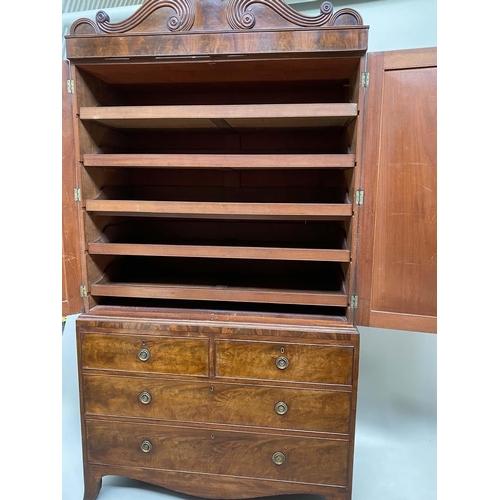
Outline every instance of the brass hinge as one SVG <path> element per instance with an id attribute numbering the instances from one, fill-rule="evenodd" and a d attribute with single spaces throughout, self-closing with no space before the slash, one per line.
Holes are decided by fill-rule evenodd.
<path id="1" fill-rule="evenodd" d="M 352 295 L 351 296 L 350 303 L 350 307 L 354 309 L 357 308 L 358 308 L 358 295 L 354 294 Z"/>
<path id="2" fill-rule="evenodd" d="M 74 199 L 76 202 L 80 202 L 81 200 L 81 189 L 79 188 L 75 188 L 74 191 Z"/>
<path id="3" fill-rule="evenodd" d="M 87 296 L 87 292 L 86 285 L 81 285 L 80 288 L 80 295 L 82 298 L 86 298 Z"/>
<path id="4" fill-rule="evenodd" d="M 364 197 L 364 191 L 362 190 L 357 190 L 356 193 L 355 197 L 356 205 L 363 205 Z"/>
<path id="5" fill-rule="evenodd" d="M 368 72 L 363 72 L 362 74 L 361 81 L 362 87 L 368 87 L 369 85 L 369 81 L 370 73 Z"/>
<path id="6" fill-rule="evenodd" d="M 67 82 L 67 90 L 69 94 L 74 94 L 74 80 L 72 79 L 68 79 Z"/>

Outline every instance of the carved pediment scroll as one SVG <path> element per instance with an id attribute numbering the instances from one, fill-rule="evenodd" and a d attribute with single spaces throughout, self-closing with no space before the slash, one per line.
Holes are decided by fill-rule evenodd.
<path id="1" fill-rule="evenodd" d="M 327 1 L 322 3 L 320 10 L 320 14 L 316 16 L 307 16 L 297 11 L 290 6 L 283 0 L 229 0 L 227 11 L 227 19 L 230 26 L 235 30 L 247 30 L 253 28 L 256 24 L 257 19 L 252 9 L 252 5 L 258 4 L 270 8 L 284 20 L 295 26 L 312 28 L 326 26 L 353 25 L 363 25 L 362 17 L 357 12 L 352 9 L 344 9 L 334 12 L 333 5 Z"/>
<path id="2" fill-rule="evenodd" d="M 353 9 L 345 8 L 335 12 L 332 4 L 327 1 L 322 3 L 319 14 L 315 16 L 308 16 L 299 12 L 282 0 L 147 0 L 137 11 L 128 18 L 120 22 L 112 23 L 108 14 L 104 11 L 99 11 L 94 19 L 77 19 L 70 28 L 70 35 L 108 34 L 176 33 L 192 31 L 201 32 L 225 31 L 230 30 L 239 31 L 298 28 L 346 27 L 363 25 L 362 17 Z"/>
<path id="3" fill-rule="evenodd" d="M 111 23 L 109 16 L 105 11 L 97 11 L 95 23 L 89 19 L 78 19 L 71 27 L 70 34 L 78 34 L 83 24 L 86 30 L 97 34 L 120 33 L 125 33 L 135 29 L 148 21 L 146 20 L 159 9 L 168 7 L 175 12 L 168 17 L 166 25 L 171 32 L 189 31 L 193 27 L 195 16 L 195 8 L 193 0 L 149 0 L 144 3 L 135 13 L 128 18 L 118 23 Z"/>

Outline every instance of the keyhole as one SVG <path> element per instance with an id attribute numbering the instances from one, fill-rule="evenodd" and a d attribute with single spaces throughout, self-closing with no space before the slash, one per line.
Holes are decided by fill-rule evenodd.
<path id="1" fill-rule="evenodd" d="M 280 351 L 282 354 L 285 353 L 285 348 L 283 347 L 281 347 Z"/>
<path id="2" fill-rule="evenodd" d="M 146 345 L 146 341 L 144 340 L 142 340 L 142 345 L 145 346 Z"/>
<path id="3" fill-rule="evenodd" d="M 211 439 L 215 439 L 215 436 L 213 432 L 211 435 Z"/>

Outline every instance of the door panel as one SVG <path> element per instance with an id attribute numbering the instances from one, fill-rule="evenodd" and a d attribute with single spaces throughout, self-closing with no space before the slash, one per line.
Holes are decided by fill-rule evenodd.
<path id="1" fill-rule="evenodd" d="M 359 307 L 356 317 L 356 325 L 430 332 L 436 332 L 437 300 L 437 198 L 436 153 L 437 117 L 436 48 L 376 53 L 369 55 L 370 85 L 367 92 L 362 187 L 365 191 L 364 205 L 360 211 L 360 237 L 358 263 L 358 287 Z"/>
<path id="2" fill-rule="evenodd" d="M 82 282 L 78 216 L 78 206 L 74 199 L 74 190 L 76 183 L 75 145 L 73 132 L 71 95 L 67 89 L 67 81 L 70 77 L 69 74 L 68 61 L 62 60 L 62 67 L 62 316 L 83 312 L 83 300 L 80 296 L 80 286 Z"/>

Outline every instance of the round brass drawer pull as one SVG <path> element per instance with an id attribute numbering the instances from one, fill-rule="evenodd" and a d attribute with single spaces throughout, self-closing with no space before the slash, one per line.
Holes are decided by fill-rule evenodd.
<path id="1" fill-rule="evenodd" d="M 282 370 L 286 369 L 289 365 L 289 361 L 285 356 L 281 356 L 276 359 L 276 365 L 278 369 Z"/>
<path id="2" fill-rule="evenodd" d="M 141 349 L 138 353 L 138 357 L 141 361 L 145 362 L 149 360 L 151 356 L 150 351 L 147 349 Z"/>
<path id="3" fill-rule="evenodd" d="M 144 391 L 139 395 L 139 399 L 141 403 L 145 404 L 145 405 L 150 403 L 152 399 L 150 392 Z"/>
<path id="4" fill-rule="evenodd" d="M 280 452 L 276 452 L 272 457 L 273 462 L 277 465 L 282 465 L 285 463 L 286 459 L 285 455 L 284 454 Z"/>
<path id="5" fill-rule="evenodd" d="M 282 402 L 278 402 L 275 406 L 275 410 L 278 415 L 283 415 L 287 413 L 288 409 L 288 407 L 286 403 Z"/>
<path id="6" fill-rule="evenodd" d="M 153 447 L 151 442 L 147 440 L 144 440 L 141 444 L 140 446 L 141 450 L 145 453 L 147 453 L 151 452 Z"/>

